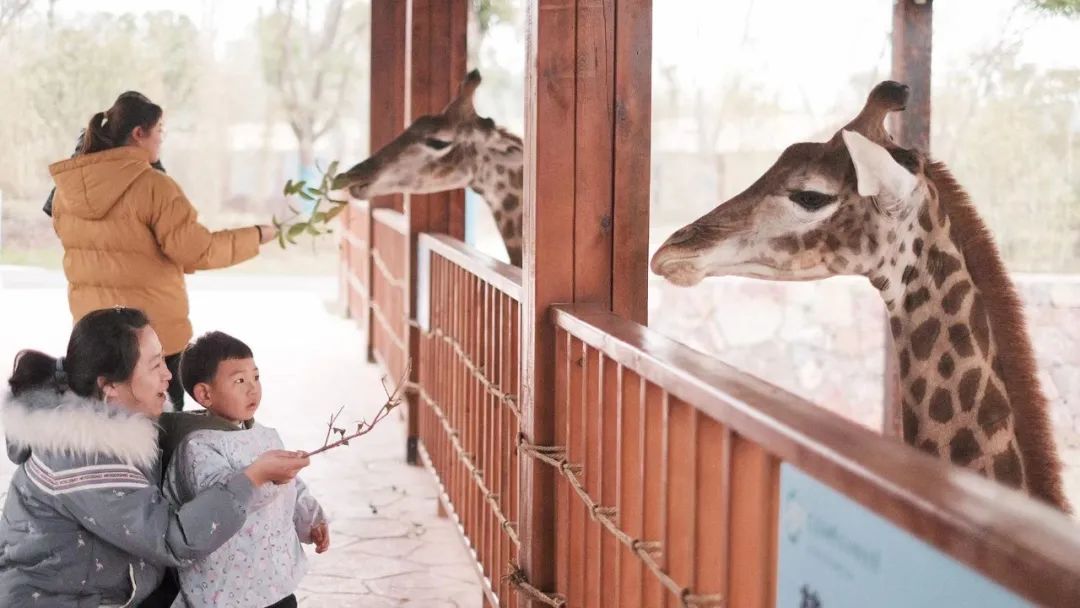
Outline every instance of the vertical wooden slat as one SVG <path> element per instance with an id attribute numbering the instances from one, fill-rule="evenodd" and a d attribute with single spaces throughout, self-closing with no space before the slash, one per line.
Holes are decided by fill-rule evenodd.
<path id="1" fill-rule="evenodd" d="M 598 423 L 602 434 L 601 464 L 602 468 L 601 489 L 598 499 L 602 507 L 616 507 L 615 521 L 619 523 L 618 502 L 618 473 L 619 447 L 618 406 L 621 398 L 620 375 L 620 367 L 613 359 L 604 358 L 601 373 L 603 381 L 601 393 L 602 397 Z M 602 538 L 601 557 L 601 588 L 600 593 L 602 606 L 618 606 L 618 566 L 619 542 L 613 535 L 605 531 Z"/>
<path id="2" fill-rule="evenodd" d="M 600 414 L 603 360 L 602 354 L 592 348 L 586 347 L 582 356 L 586 362 L 585 377 L 585 399 L 580 423 L 583 430 L 584 448 L 584 483 L 587 493 L 594 502 L 599 500 L 601 493 L 602 465 L 601 460 L 602 436 Z M 602 565 L 602 528 L 587 512 L 585 543 L 586 547 L 585 582 L 585 606 L 601 606 L 600 582 Z"/>
<path id="3" fill-rule="evenodd" d="M 699 414 L 696 471 L 698 525 L 694 536 L 697 549 L 695 567 L 696 593 L 727 595 L 728 548 L 730 493 L 730 434 L 724 426 L 707 416 Z"/>
<path id="4" fill-rule="evenodd" d="M 731 605 L 750 608 L 770 606 L 769 602 L 775 586 L 775 554 L 776 500 L 779 480 L 777 463 L 762 447 L 736 435 L 733 440 L 731 463 L 732 470 L 731 503 L 730 554 L 728 583 Z"/>
<path id="5" fill-rule="evenodd" d="M 567 420 L 570 403 L 575 392 L 576 382 L 574 374 L 571 370 L 573 363 L 570 334 L 559 331 L 556 337 L 556 364 L 554 385 L 556 393 L 555 410 L 554 414 L 556 430 L 555 439 L 556 445 L 568 447 Z M 569 557 L 571 493 L 565 481 L 560 477 L 555 488 L 556 513 L 555 518 L 556 531 L 555 540 L 555 554 L 561 557 L 556 562 L 556 589 L 563 593 L 568 593 L 571 567 Z"/>
<path id="6" fill-rule="evenodd" d="M 668 467 L 667 457 L 668 395 L 658 386 L 648 382 L 645 393 L 644 444 L 644 486 L 645 490 L 643 539 L 649 542 L 663 542 L 666 537 L 665 529 L 666 515 L 666 492 Z M 643 576 L 643 606 L 663 606 L 666 592 L 657 580 L 646 570 Z M 659 562 L 663 565 L 664 560 L 660 558 Z"/>
<path id="7" fill-rule="evenodd" d="M 585 352 L 586 346 L 579 340 L 571 339 L 570 356 L 570 391 L 566 416 L 565 431 L 568 461 L 573 465 L 580 466 L 585 462 L 585 428 L 583 424 L 587 359 Z M 587 559 L 585 538 L 587 525 L 587 517 L 584 506 L 576 494 L 568 486 L 566 494 L 569 507 L 568 559 L 569 569 L 568 601 L 570 605 L 585 606 L 585 567 Z M 566 485 L 565 481 L 560 480 L 560 485 Z"/>
<path id="8" fill-rule="evenodd" d="M 512 430 L 512 436 L 511 458 L 509 463 L 510 477 L 510 487 L 508 505 L 511 515 L 510 520 L 518 524 L 518 535 L 521 539 L 522 521 L 521 503 L 519 500 L 524 494 L 521 489 L 520 466 L 520 456 L 516 444 L 519 433 L 524 432 L 524 422 L 515 421 Z M 517 301 L 509 301 L 510 318 L 509 322 L 512 348 L 508 349 L 507 384 L 516 395 L 521 396 L 519 363 L 522 351 L 520 346 L 521 334 L 521 307 Z M 522 553 L 515 549 L 511 554 L 515 563 L 522 563 Z M 516 593 L 508 605 L 514 606 L 518 605 Z"/>
<path id="9" fill-rule="evenodd" d="M 508 452 L 508 447 L 505 442 L 507 436 L 505 424 L 506 415 L 504 403 L 495 403 L 494 422 L 495 430 L 492 448 L 492 491 L 498 494 L 498 503 L 504 515 L 509 515 L 506 509 L 507 491 L 504 474 L 505 468 L 505 456 Z M 507 386 L 503 380 L 504 366 L 504 353 L 507 347 L 506 338 L 508 329 L 504 323 L 503 314 L 504 294 L 495 291 L 493 307 L 494 331 L 492 380 L 505 390 Z M 508 561 L 505 549 L 507 535 L 501 528 L 497 528 L 492 558 L 493 570 L 491 574 L 499 598 L 503 603 L 507 600 L 502 579 Z"/>
<path id="10" fill-rule="evenodd" d="M 667 565 L 667 573 L 681 586 L 695 589 L 694 577 L 695 551 L 694 541 L 697 518 L 696 506 L 697 480 L 695 448 L 698 441 L 695 410 L 692 406 L 672 397 L 669 401 L 669 428 L 668 451 L 670 470 L 666 491 L 668 504 L 666 537 L 664 546 Z M 673 608 L 681 606 L 681 602 L 669 593 L 666 599 L 666 605 Z"/>
<path id="11" fill-rule="evenodd" d="M 633 538 L 643 538 L 644 530 L 643 518 L 644 506 L 643 463 L 645 436 L 644 429 L 645 384 L 641 377 L 632 371 L 620 368 L 619 441 L 619 500 L 618 504 L 619 520 L 623 530 Z M 619 607 L 624 608 L 638 608 L 642 606 L 642 577 L 643 567 L 639 559 L 627 547 L 620 551 L 619 568 Z"/>

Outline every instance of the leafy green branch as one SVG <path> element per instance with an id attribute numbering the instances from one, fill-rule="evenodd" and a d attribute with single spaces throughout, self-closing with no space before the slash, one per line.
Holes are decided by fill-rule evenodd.
<path id="1" fill-rule="evenodd" d="M 334 218 L 347 208 L 349 201 L 336 199 L 331 196 L 333 179 L 337 171 L 338 161 L 333 161 L 322 175 L 317 186 L 307 184 L 305 180 L 296 181 L 288 180 L 283 189 L 284 196 L 295 196 L 309 203 L 315 203 L 309 214 L 304 214 L 292 205 L 288 206 L 291 216 L 282 220 L 273 217 L 272 222 L 278 233 L 278 241 L 283 250 L 288 244 L 297 245 L 296 239 L 305 234 L 315 237 L 333 232 L 329 225 Z"/>

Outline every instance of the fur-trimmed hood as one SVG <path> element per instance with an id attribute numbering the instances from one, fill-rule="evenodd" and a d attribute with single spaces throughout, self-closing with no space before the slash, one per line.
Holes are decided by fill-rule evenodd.
<path id="1" fill-rule="evenodd" d="M 158 427 L 150 417 L 116 406 L 112 406 L 99 399 L 81 397 L 69 391 L 59 395 L 53 388 L 29 390 L 15 398 L 9 390 L 4 393 L 0 415 L 0 423 L 7 438 L 9 458 L 18 465 L 28 459 L 32 451 L 68 456 L 115 458 L 143 469 L 151 467 L 158 458 Z"/>

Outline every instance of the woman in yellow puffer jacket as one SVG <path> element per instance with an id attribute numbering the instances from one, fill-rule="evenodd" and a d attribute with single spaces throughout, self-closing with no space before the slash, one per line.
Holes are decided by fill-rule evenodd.
<path id="1" fill-rule="evenodd" d="M 63 264 L 68 283 L 68 299 L 74 323 L 93 310 L 115 306 L 138 308 L 145 312 L 161 341 L 173 379 L 168 392 L 177 410 L 183 406 L 183 392 L 177 371 L 179 356 L 192 336 L 184 273 L 232 266 L 258 255 L 259 246 L 276 238 L 275 228 L 266 225 L 212 232 L 197 222 L 197 212 L 173 179 L 150 166 L 158 160 L 163 137 L 162 109 L 140 94 L 129 92 L 120 96 L 108 111 L 94 114 L 84 135 L 81 152 L 73 158 L 49 165 L 57 189 L 53 203 L 53 224 L 65 250 Z"/>

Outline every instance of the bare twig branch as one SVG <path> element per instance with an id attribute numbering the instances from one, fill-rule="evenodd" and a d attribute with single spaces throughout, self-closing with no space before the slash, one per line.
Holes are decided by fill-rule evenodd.
<path id="1" fill-rule="evenodd" d="M 340 439 L 332 443 L 325 443 L 322 447 L 305 453 L 310 456 L 344 445 L 348 445 L 349 441 L 367 434 L 373 430 L 377 424 L 387 417 L 392 410 L 400 404 L 404 390 L 408 384 L 408 380 L 412 365 L 407 363 L 403 375 L 392 390 L 387 387 L 384 380 L 384 389 L 387 393 L 387 400 L 371 422 L 361 420 L 358 424 L 354 433 L 346 435 L 345 430 L 333 427 L 338 415 L 331 416 L 330 428 L 326 437 L 328 442 L 330 432 L 336 432 L 342 435 Z"/>

